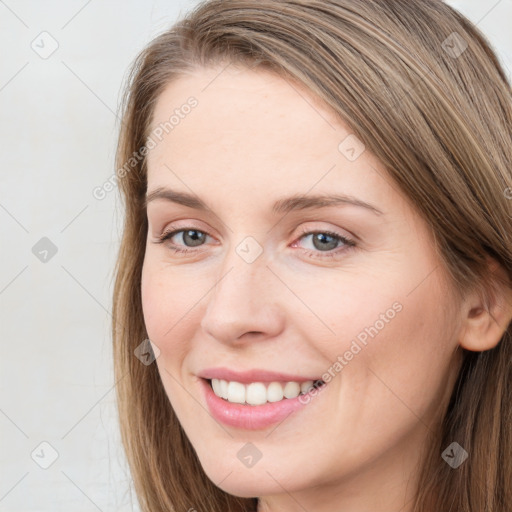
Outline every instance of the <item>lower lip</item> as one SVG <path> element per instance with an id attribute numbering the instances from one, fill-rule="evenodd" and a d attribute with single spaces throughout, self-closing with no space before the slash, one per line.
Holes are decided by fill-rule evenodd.
<path id="1" fill-rule="evenodd" d="M 261 429 L 282 421 L 288 416 L 304 407 L 310 403 L 314 397 L 312 392 L 318 393 L 321 389 L 314 389 L 308 393 L 304 394 L 292 399 L 286 399 L 276 402 L 269 402 L 265 404 L 256 406 L 231 403 L 215 395 L 208 381 L 202 378 L 200 380 L 204 391 L 207 404 L 212 415 L 215 419 L 227 425 L 248 430 L 254 430 Z"/>

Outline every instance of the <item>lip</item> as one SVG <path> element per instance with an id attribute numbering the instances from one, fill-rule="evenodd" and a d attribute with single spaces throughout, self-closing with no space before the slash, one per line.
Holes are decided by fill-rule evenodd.
<path id="1" fill-rule="evenodd" d="M 307 393 L 292 399 L 284 399 L 280 401 L 256 406 L 245 404 L 239 404 L 231 403 L 215 395 L 209 381 L 203 378 L 199 379 L 209 411 L 216 420 L 226 425 L 247 430 L 254 430 L 263 429 L 274 424 L 282 421 L 295 412 L 303 409 L 313 401 L 315 401 L 313 393 L 315 388 Z M 320 389 L 316 389 L 316 392 L 320 392 L 326 385 L 325 383 Z"/>
<path id="2" fill-rule="evenodd" d="M 301 383 L 312 380 L 312 381 L 321 380 L 319 377 L 308 377 L 277 372 L 260 369 L 253 369 L 241 372 L 222 367 L 216 367 L 203 370 L 197 374 L 201 378 L 209 380 L 214 379 L 222 379 L 228 381 L 234 381 L 245 384 L 256 382 L 268 383 L 273 382 L 290 382 L 292 381 Z"/>

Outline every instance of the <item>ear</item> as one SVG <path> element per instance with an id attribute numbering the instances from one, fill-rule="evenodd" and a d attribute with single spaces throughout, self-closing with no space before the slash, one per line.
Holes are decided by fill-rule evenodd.
<path id="1" fill-rule="evenodd" d="M 512 320 L 512 285 L 504 269 L 493 259 L 488 256 L 489 281 L 482 285 L 485 289 L 477 289 L 466 299 L 464 311 L 465 315 L 463 319 L 464 325 L 459 341 L 460 345 L 464 348 L 471 351 L 483 351 L 491 349 L 498 345 L 504 333 Z"/>

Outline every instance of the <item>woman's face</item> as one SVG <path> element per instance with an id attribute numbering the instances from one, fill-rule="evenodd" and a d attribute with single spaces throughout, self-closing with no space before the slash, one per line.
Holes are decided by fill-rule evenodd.
<path id="1" fill-rule="evenodd" d="M 384 503 L 398 500 L 421 458 L 425 440 L 451 390 L 457 368 L 461 313 L 426 225 L 392 181 L 381 164 L 344 125 L 302 88 L 266 71 L 228 68 L 200 69 L 171 83 L 157 100 L 153 122 L 155 147 L 148 154 L 148 236 L 142 278 L 143 312 L 148 335 L 160 352 L 156 361 L 166 393 L 209 478 L 222 489 L 234 495 L 267 497 L 267 502 L 299 503 L 308 510 L 319 510 L 319 496 L 327 503 L 330 493 L 344 499 L 364 499 L 385 511 Z M 309 389 L 314 380 L 324 380 L 324 387 Z M 229 399 L 216 396 L 208 381 L 213 378 L 217 393 Z M 159 236 L 176 232 L 159 244 Z"/>

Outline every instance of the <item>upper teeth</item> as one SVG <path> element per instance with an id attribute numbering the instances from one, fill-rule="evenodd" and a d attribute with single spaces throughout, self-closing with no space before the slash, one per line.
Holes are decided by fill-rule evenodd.
<path id="1" fill-rule="evenodd" d="M 245 384 L 234 381 L 228 381 L 220 379 L 212 379 L 211 381 L 213 390 L 215 395 L 233 403 L 246 403 L 250 405 L 261 405 L 267 402 L 274 402 L 282 400 L 283 398 L 294 398 L 302 393 L 306 393 L 314 387 L 315 381 L 297 382 L 288 382 L 284 383 L 278 382 L 272 382 L 267 384 L 259 382 Z"/>

